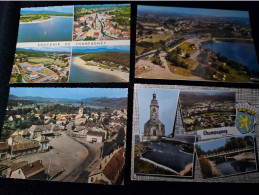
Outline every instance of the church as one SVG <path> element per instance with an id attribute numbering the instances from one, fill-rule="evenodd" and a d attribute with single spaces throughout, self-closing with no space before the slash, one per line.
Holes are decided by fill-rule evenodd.
<path id="1" fill-rule="evenodd" d="M 165 136 L 165 126 L 159 119 L 159 107 L 158 102 L 156 98 L 156 95 L 157 94 L 153 93 L 153 99 L 151 100 L 150 109 L 150 119 L 145 123 L 144 128 L 144 134 L 143 139 L 146 140 L 155 140 Z"/>

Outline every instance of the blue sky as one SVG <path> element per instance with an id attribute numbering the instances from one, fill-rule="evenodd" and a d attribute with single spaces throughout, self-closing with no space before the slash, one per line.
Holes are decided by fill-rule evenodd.
<path id="1" fill-rule="evenodd" d="M 226 142 L 227 138 L 223 138 L 225 139 L 221 139 L 205 142 L 197 143 L 197 145 L 199 145 L 203 151 L 204 150 L 206 153 L 209 150 L 211 150 L 224 146 Z M 249 136 L 253 137 L 254 140 L 254 135 L 252 134 L 248 134 L 250 135 Z M 239 137 L 243 137 L 247 136 L 249 135 L 243 135 L 245 136 L 237 136 Z"/>
<path id="2" fill-rule="evenodd" d="M 128 45 L 109 45 L 107 46 L 77 46 L 72 48 L 73 52 L 89 52 L 87 53 L 94 52 L 103 52 L 108 51 L 125 52 L 130 52 L 130 46 Z"/>
<path id="3" fill-rule="evenodd" d="M 46 51 L 51 52 L 49 51 L 54 52 L 71 52 L 71 47 L 67 46 L 63 47 L 17 47 L 17 49 L 24 49 L 29 50 L 42 51 Z"/>
<path id="4" fill-rule="evenodd" d="M 150 118 L 150 105 L 151 101 L 153 98 L 153 94 L 155 91 L 156 95 L 156 99 L 158 100 L 159 108 L 159 119 L 165 126 L 165 134 L 166 136 L 172 133 L 173 133 L 173 127 L 174 125 L 177 106 L 178 100 L 179 90 L 169 89 L 143 89 L 139 88 L 137 92 L 138 92 L 139 117 L 140 125 L 140 132 L 144 134 L 144 125 Z"/>
<path id="5" fill-rule="evenodd" d="M 42 12 L 50 12 L 48 13 L 52 12 L 67 13 L 73 14 L 74 10 L 74 6 L 51 6 L 47 7 L 37 7 L 25 8 L 21 8 L 21 14 L 25 13 Z"/>
<path id="6" fill-rule="evenodd" d="M 155 12 L 161 12 L 161 13 L 165 12 L 181 14 L 191 14 L 204 16 L 208 16 L 227 17 L 236 17 L 249 18 L 249 16 L 248 11 L 243 11 L 229 10 L 211 9 L 192 8 L 171 7 L 159 6 L 147 6 L 141 5 L 137 7 L 138 12 L 145 11 L 149 11 L 150 13 Z"/>
<path id="7" fill-rule="evenodd" d="M 126 88 L 10 88 L 10 94 L 12 94 L 18 96 L 35 96 L 39 97 L 56 98 L 79 99 L 80 100 L 84 98 L 95 97 L 123 97 L 127 97 L 128 92 Z"/>
<path id="8" fill-rule="evenodd" d="M 130 6 L 130 4 L 101 4 L 103 5 L 97 4 L 99 5 L 75 5 L 75 7 L 97 7 L 95 6 L 104 7 L 108 7 L 119 6 L 123 5 L 128 6 Z"/>
<path id="9" fill-rule="evenodd" d="M 197 92 L 204 93 L 210 95 L 215 95 L 221 93 L 233 93 L 233 96 L 236 96 L 234 94 L 236 93 L 232 91 L 226 91 L 220 90 L 222 91 L 218 90 L 181 90 L 181 92 Z"/>

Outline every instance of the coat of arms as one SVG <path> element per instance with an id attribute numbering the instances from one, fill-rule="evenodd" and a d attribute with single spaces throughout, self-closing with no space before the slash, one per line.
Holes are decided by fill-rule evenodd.
<path id="1" fill-rule="evenodd" d="M 251 106 L 248 104 L 238 104 L 236 109 L 237 113 L 236 116 L 236 128 L 243 134 L 249 133 L 253 131 L 255 122 L 255 116 L 256 112 L 255 108 Z"/>

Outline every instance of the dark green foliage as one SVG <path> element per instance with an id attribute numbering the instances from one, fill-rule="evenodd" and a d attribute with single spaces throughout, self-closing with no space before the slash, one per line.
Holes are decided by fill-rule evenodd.
<path id="1" fill-rule="evenodd" d="M 19 74 L 16 81 L 18 83 L 22 83 L 22 76 L 23 75 Z"/>
<path id="2" fill-rule="evenodd" d="M 204 158 L 200 157 L 202 158 L 199 158 L 199 162 L 203 178 L 206 179 L 204 178 L 209 178 L 214 176 L 212 170 L 211 166 L 208 160 Z"/>
<path id="3" fill-rule="evenodd" d="M 103 61 L 108 62 L 113 62 L 115 64 L 121 65 L 129 67 L 130 65 L 130 54 L 125 52 L 100 52 L 98 53 L 88 53 L 81 57 L 84 61 L 90 61 L 92 60 L 96 62 L 103 63 Z"/>

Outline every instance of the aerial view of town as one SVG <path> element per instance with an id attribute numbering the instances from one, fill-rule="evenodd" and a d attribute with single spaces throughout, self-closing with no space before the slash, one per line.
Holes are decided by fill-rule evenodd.
<path id="1" fill-rule="evenodd" d="M 189 90 L 191 91 L 181 91 L 179 96 L 184 127 L 186 131 L 198 130 L 215 128 L 222 127 L 233 127 L 235 124 L 236 115 L 235 102 L 235 92 L 227 91 L 195 91 Z"/>
<path id="2" fill-rule="evenodd" d="M 76 41 L 103 40 L 130 40 L 130 20 L 131 8 L 129 4 L 108 4 L 106 5 L 75 5 L 74 10 L 74 25 L 73 40 Z"/>
<path id="3" fill-rule="evenodd" d="M 73 20 L 74 6 L 51 6 L 47 7 L 23 8 L 21 10 L 19 27 L 18 38 L 17 42 L 34 42 L 57 41 L 71 41 L 72 39 Z"/>
<path id="4" fill-rule="evenodd" d="M 129 82 L 130 60 L 130 45 L 108 45 L 106 46 L 78 46 L 72 48 L 71 67 L 70 71 L 69 82 Z"/>
<path id="5" fill-rule="evenodd" d="M 31 48 L 18 48 L 16 49 L 10 82 L 13 83 L 36 83 L 63 82 L 67 82 L 69 74 L 70 68 L 70 63 L 71 47 L 35 47 Z"/>
<path id="6" fill-rule="evenodd" d="M 1 177 L 10 178 L 71 182 L 103 184 L 124 184 L 125 149 L 127 124 L 127 89 L 117 88 L 118 89 L 104 88 L 55 88 L 11 88 L 6 112 L 5 121 L 2 129 L 0 143 L 0 171 Z"/>
<path id="7" fill-rule="evenodd" d="M 185 80 L 214 81 L 227 82 L 259 82 L 259 66 L 253 41 L 250 24 L 248 11 L 238 11 L 210 9 L 188 8 L 153 6 L 146 6 L 140 5 L 138 8 L 136 29 L 135 78 L 142 78 L 164 79 Z"/>
<path id="8" fill-rule="evenodd" d="M 195 136 L 176 135 L 172 137 L 176 113 L 176 109 L 178 104 L 178 100 L 179 90 L 161 89 L 145 89 L 139 88 L 138 91 L 139 119 L 139 124 L 140 126 L 139 133 L 133 134 L 135 141 L 133 145 L 134 157 L 134 173 L 139 174 L 176 176 L 181 177 L 192 177 L 193 173 L 194 151 Z"/>
<path id="9" fill-rule="evenodd" d="M 203 178 L 206 179 L 206 178 L 219 177 L 233 175 L 244 173 L 252 172 L 257 170 L 257 163 L 255 151 L 255 138 L 253 134 L 243 135 L 243 136 L 227 138 L 205 142 L 196 143 L 195 146 L 201 173 Z"/>

